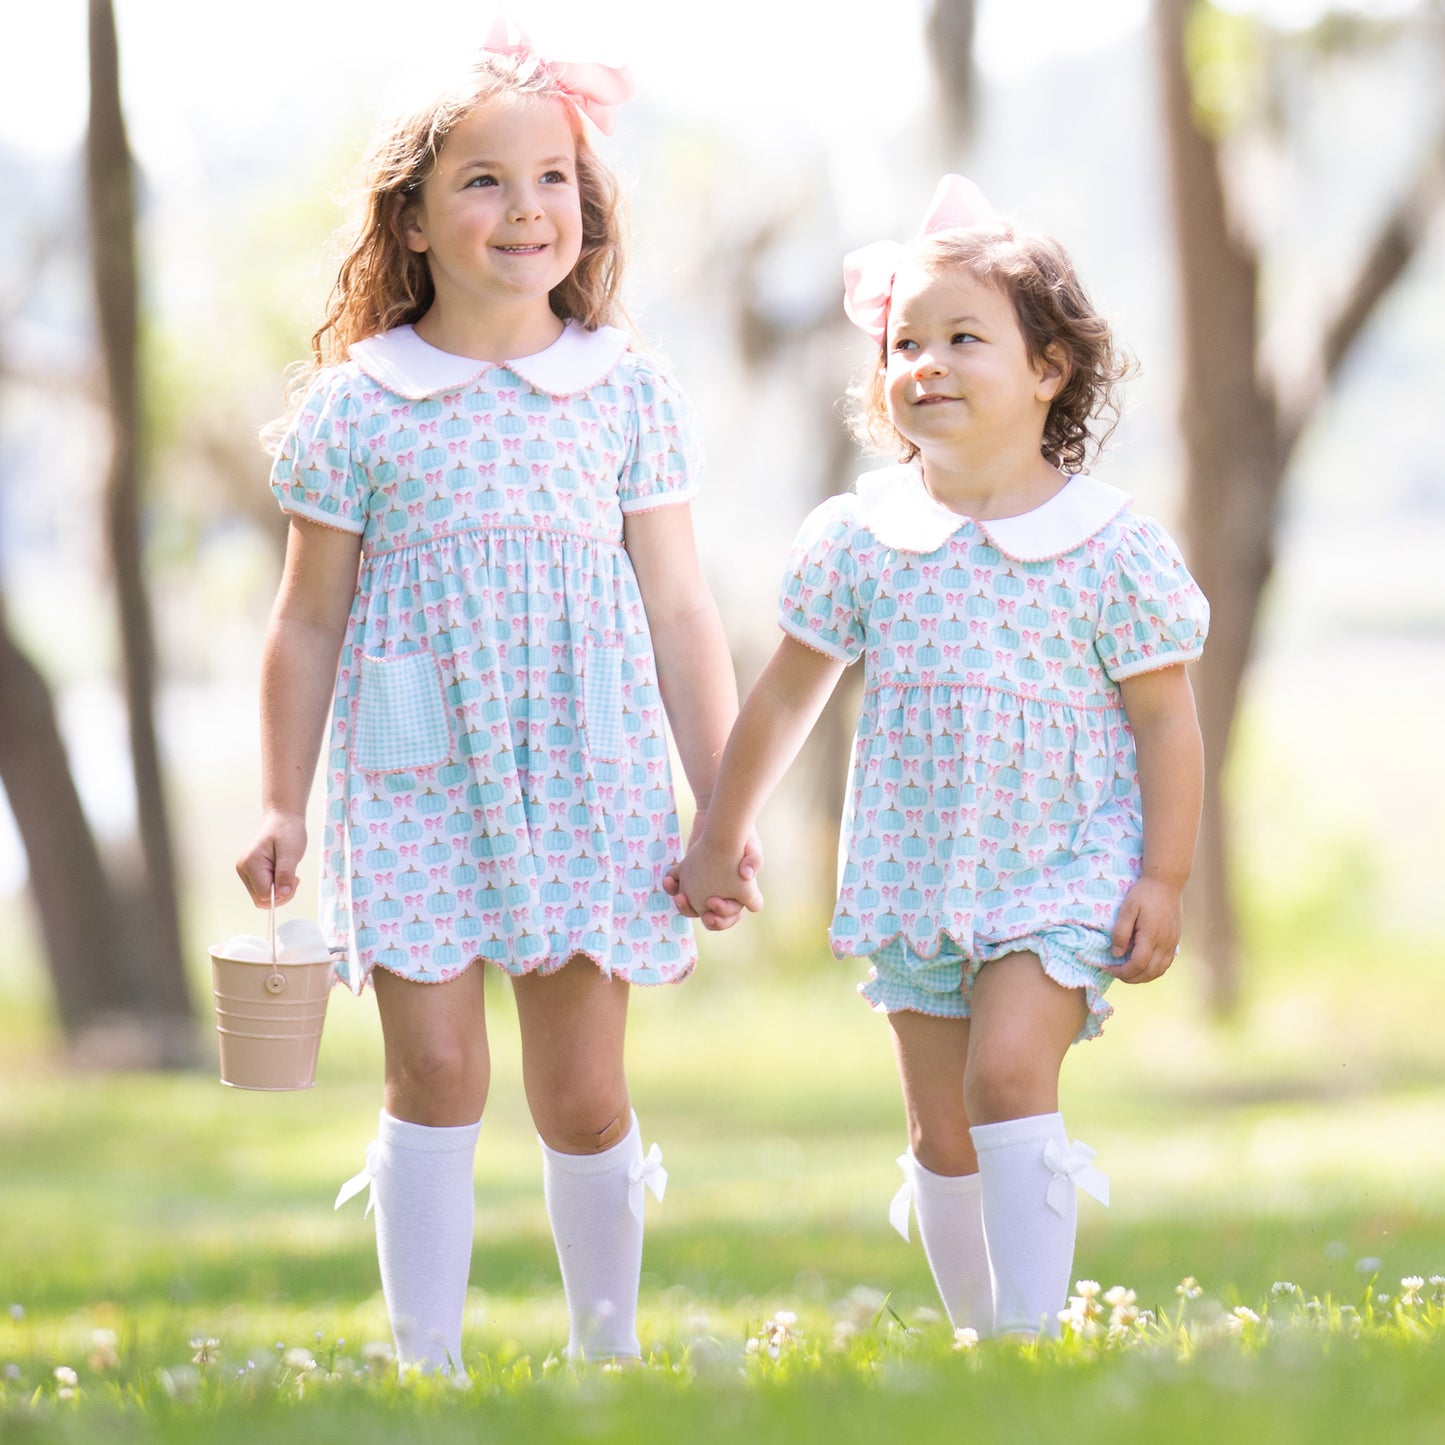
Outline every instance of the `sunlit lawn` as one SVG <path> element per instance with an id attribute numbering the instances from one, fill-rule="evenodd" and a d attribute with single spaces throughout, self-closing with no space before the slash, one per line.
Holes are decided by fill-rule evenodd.
<path id="1" fill-rule="evenodd" d="M 903 1134 L 885 1027 L 851 995 L 849 966 L 809 957 L 766 961 L 730 942 L 687 987 L 638 995 L 632 1016 L 631 1081 L 646 1140 L 662 1143 L 671 1178 L 665 1203 L 650 1207 L 640 1330 L 657 1368 L 626 1377 L 577 1377 L 549 1362 L 565 1340 L 564 1310 L 541 1202 L 538 1150 L 521 1101 L 514 1021 L 504 985 L 491 991 L 495 1089 L 477 1159 L 477 1230 L 466 1346 L 474 1386 L 398 1391 L 384 1365 L 367 1370 L 367 1345 L 386 1339 L 371 1237 L 359 1201 L 333 1215 L 334 1190 L 358 1166 L 377 1111 L 379 1060 L 372 1003 L 334 994 L 316 1089 L 286 1096 L 234 1092 L 202 1077 L 70 1077 L 46 1065 L 30 1000 L 11 1000 L 0 1089 L 0 1311 L 0 1427 L 9 1439 L 107 1439 L 365 1439 L 474 1437 L 484 1416 L 487 1439 L 850 1439 L 922 1432 L 940 1440 L 979 1423 L 990 1439 L 1115 1438 L 1126 1416 L 1189 1440 L 1233 1427 L 1256 1439 L 1420 1438 L 1445 1415 L 1445 1338 L 1438 1306 L 1401 1307 L 1401 1279 L 1445 1274 L 1445 1082 L 1438 1062 L 1445 993 L 1442 953 L 1395 955 L 1388 987 L 1357 988 L 1360 952 L 1335 930 L 1275 940 L 1256 927 L 1257 970 L 1244 1017 L 1226 1032 L 1199 1023 L 1197 986 L 1183 969 L 1163 985 L 1125 993 L 1104 1041 L 1075 1051 L 1066 1075 L 1065 1114 L 1112 1178 L 1113 1209 L 1083 1199 L 1076 1275 L 1130 1287 L 1160 1321 L 1135 1349 L 954 1352 L 921 1257 L 886 1224 Z M 746 1343 L 781 1309 L 799 1316 L 775 1361 Z M 1173 1328 L 1185 1275 L 1202 1284 L 1182 1331 Z M 1225 1316 L 1240 1303 L 1266 1318 L 1230 1332 Z M 217 1364 L 191 1364 L 200 1339 L 219 1340 Z M 1280 1281 L 1324 1302 L 1312 1316 Z M 1363 1310 L 1365 1325 L 1329 1312 L 1341 1303 Z M 321 1364 L 346 1377 L 323 1386 Z"/>

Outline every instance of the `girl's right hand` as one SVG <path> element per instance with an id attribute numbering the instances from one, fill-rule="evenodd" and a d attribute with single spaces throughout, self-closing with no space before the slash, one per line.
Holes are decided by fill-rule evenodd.
<path id="1" fill-rule="evenodd" d="M 250 849 L 236 862 L 237 871 L 257 907 L 270 907 L 273 884 L 277 905 L 289 901 L 298 887 L 297 870 L 307 843 L 305 822 L 303 816 L 269 811 L 264 815 L 260 829 Z"/>

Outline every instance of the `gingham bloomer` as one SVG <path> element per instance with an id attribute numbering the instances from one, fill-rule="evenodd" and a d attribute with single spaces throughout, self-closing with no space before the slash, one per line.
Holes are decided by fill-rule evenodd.
<path id="1" fill-rule="evenodd" d="M 554 970 L 584 953 L 606 973 L 647 984 L 685 977 L 696 960 L 691 929 L 660 885 L 681 847 L 649 625 L 622 536 L 625 515 L 690 500 L 700 468 L 685 400 L 652 361 L 629 350 L 624 332 L 569 325 L 545 352 L 495 365 L 437 351 L 406 326 L 352 345 L 349 360 L 321 371 L 276 456 L 271 485 L 285 512 L 362 536 L 359 578 L 340 659 L 326 762 L 327 793 L 321 891 L 323 928 L 348 950 L 338 975 L 358 992 L 375 965 L 419 982 L 442 982 L 483 958 L 514 974 Z"/>
<path id="2" fill-rule="evenodd" d="M 899 938 L 923 960 L 935 959 L 947 936 L 975 963 L 1019 949 L 1035 950 L 1057 982 L 1086 990 L 1092 1032 L 1109 1013 L 1096 972 L 1109 962 L 1109 930 L 1141 863 L 1142 827 L 1134 745 L 1118 683 L 1132 676 L 1199 657 L 1207 631 L 1208 606 L 1162 526 L 1131 511 L 1129 496 L 1084 474 L 1073 475 L 1053 498 L 1029 514 L 977 522 L 944 507 L 927 492 L 916 464 L 866 473 L 853 493 L 833 497 L 814 511 L 801 527 L 781 590 L 779 620 L 787 634 L 837 660 L 865 662 L 865 681 L 840 852 L 840 888 L 829 936 L 835 956 L 869 956 Z"/>

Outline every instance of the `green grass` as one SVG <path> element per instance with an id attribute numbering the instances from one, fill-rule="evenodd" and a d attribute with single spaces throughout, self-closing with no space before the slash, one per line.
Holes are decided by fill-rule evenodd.
<path id="1" fill-rule="evenodd" d="M 1401 1303 L 1401 1278 L 1445 1274 L 1445 1082 L 1438 1063 L 1445 990 L 1442 950 L 1368 948 L 1333 923 L 1311 931 L 1293 914 L 1289 932 L 1251 921 L 1255 963 L 1246 1013 L 1226 1030 L 1203 1026 L 1186 964 L 1161 985 L 1114 994 L 1119 1011 L 1102 1041 L 1076 1050 L 1066 1067 L 1064 1112 L 1112 1178 L 1113 1209 L 1083 1199 L 1076 1275 L 1129 1286 L 1155 1318 L 1110 1347 L 1101 1339 L 955 1352 L 921 1257 L 886 1224 L 903 1129 L 885 1027 L 851 995 L 849 967 L 810 957 L 776 967 L 739 944 L 716 948 L 688 986 L 637 995 L 629 1039 L 631 1085 L 647 1141 L 660 1140 L 671 1177 L 666 1202 L 650 1206 L 640 1325 L 652 1368 L 620 1376 L 557 1367 L 566 1319 L 541 1201 L 538 1150 L 521 1099 L 514 1013 L 500 979 L 489 995 L 495 1086 L 478 1155 L 477 1236 L 465 1344 L 472 1385 L 399 1384 L 365 1350 L 386 1337 L 370 1230 L 359 1201 L 333 1215 L 334 1190 L 358 1166 L 378 1108 L 379 1051 L 372 1001 L 334 994 L 316 1090 L 292 1095 L 243 1094 L 199 1076 L 72 1076 L 47 1064 L 37 1002 L 19 986 L 0 1012 L 0 1292 L 0 1437 L 10 1441 L 247 1440 L 545 1440 L 850 1441 L 885 1437 L 1102 1440 L 1153 1429 L 1173 1439 L 1434 1440 L 1445 1412 L 1445 1338 L 1439 1303 Z M 776 1358 L 748 1344 L 781 1309 L 799 1316 Z M 193 1339 L 220 1340 L 217 1364 L 193 1366 Z M 1197 1276 L 1205 1293 L 1178 1318 L 1182 1277 Z M 1231 1310 L 1242 1303 L 1263 1318 L 1231 1330 Z M 1319 1310 L 1270 1286 L 1293 1281 Z M 316 1369 L 285 1361 L 291 1350 L 309 1351 Z"/>

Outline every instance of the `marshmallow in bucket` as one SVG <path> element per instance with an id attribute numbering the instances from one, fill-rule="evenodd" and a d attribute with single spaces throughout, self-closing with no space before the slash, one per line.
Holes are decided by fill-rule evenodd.
<path id="1" fill-rule="evenodd" d="M 276 962 L 281 963 L 313 963 L 330 961 L 330 952 L 318 925 L 313 920 L 299 918 L 288 920 L 278 925 L 276 931 Z M 244 962 L 271 962 L 271 946 L 261 937 L 249 934 L 239 934 L 231 937 L 217 950 L 223 957 Z"/>

